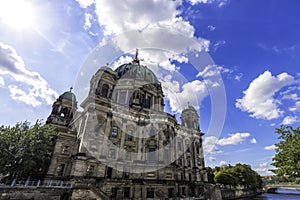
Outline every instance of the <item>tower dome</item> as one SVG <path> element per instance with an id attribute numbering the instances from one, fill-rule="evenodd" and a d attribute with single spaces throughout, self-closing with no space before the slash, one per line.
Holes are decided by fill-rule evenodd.
<path id="1" fill-rule="evenodd" d="M 67 99 L 72 101 L 76 101 L 76 97 L 74 93 L 71 92 L 71 90 L 69 91 L 67 91 L 60 95 L 59 98 L 62 99 Z"/>
<path id="2" fill-rule="evenodd" d="M 47 119 L 46 123 L 49 124 L 54 124 L 67 127 L 73 118 L 74 115 L 77 108 L 76 96 L 75 95 L 72 91 L 73 88 L 71 87 L 69 91 L 67 91 L 60 95 L 58 99 L 53 103 L 52 107 L 52 111 L 50 115 Z"/>
<path id="3" fill-rule="evenodd" d="M 189 128 L 198 130 L 200 128 L 199 125 L 199 116 L 197 110 L 192 106 L 188 104 L 182 112 L 181 117 L 181 119 L 183 126 Z"/>

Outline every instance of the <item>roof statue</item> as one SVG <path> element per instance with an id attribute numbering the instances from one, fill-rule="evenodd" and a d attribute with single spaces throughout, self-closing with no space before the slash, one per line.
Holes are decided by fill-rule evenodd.
<path id="1" fill-rule="evenodd" d="M 140 63 L 140 62 L 138 58 L 138 49 L 136 49 L 136 53 L 134 58 L 132 62 L 132 64 L 136 64 L 134 63 L 138 64 Z"/>

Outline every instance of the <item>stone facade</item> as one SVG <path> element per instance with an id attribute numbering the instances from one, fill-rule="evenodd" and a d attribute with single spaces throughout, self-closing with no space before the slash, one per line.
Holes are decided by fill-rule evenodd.
<path id="1" fill-rule="evenodd" d="M 102 67 L 95 73 L 90 82 L 89 94 L 81 104 L 82 111 L 77 111 L 77 103 L 75 95 L 70 91 L 64 93 L 54 102 L 51 114 L 46 122 L 56 127 L 57 131 L 57 139 L 47 177 L 52 180 L 72 180 L 75 184 L 86 183 L 95 191 L 110 198 L 121 199 L 137 199 L 188 196 L 202 196 L 207 177 L 205 169 L 202 142 L 203 134 L 200 130 L 198 112 L 189 104 L 181 113 L 181 126 L 174 116 L 164 112 L 164 97 L 161 85 L 154 73 L 145 66 L 141 65 L 136 57 L 131 63 L 122 65 L 115 70 L 108 67 Z"/>

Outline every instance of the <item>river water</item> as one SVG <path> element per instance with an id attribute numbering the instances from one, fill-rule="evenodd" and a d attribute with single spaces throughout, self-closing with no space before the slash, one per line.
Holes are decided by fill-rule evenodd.
<path id="1" fill-rule="evenodd" d="M 256 198 L 254 199 L 257 200 L 289 200 L 300 200 L 300 191 L 294 190 L 286 190 L 278 189 L 277 192 L 279 194 L 263 194 Z"/>

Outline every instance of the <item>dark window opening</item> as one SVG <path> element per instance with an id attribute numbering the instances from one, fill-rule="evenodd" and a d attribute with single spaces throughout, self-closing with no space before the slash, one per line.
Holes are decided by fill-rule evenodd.
<path id="1" fill-rule="evenodd" d="M 154 188 L 147 188 L 147 191 L 146 198 L 154 198 Z"/>
<path id="2" fill-rule="evenodd" d="M 121 92 L 120 95 L 120 102 L 119 100 L 120 104 L 125 105 L 126 103 L 126 92 Z"/>
<path id="3" fill-rule="evenodd" d="M 150 108 L 151 106 L 151 96 L 147 96 L 146 104 L 146 108 Z"/>
<path id="4" fill-rule="evenodd" d="M 191 167 L 191 161 L 189 160 L 187 160 L 187 166 L 190 167 Z"/>
<path id="5" fill-rule="evenodd" d="M 179 152 L 180 150 L 181 152 L 181 142 L 178 142 L 177 148 Z"/>
<path id="6" fill-rule="evenodd" d="M 157 149 L 153 148 L 149 148 L 149 162 L 151 163 L 155 162 L 155 150 Z"/>
<path id="7" fill-rule="evenodd" d="M 111 191 L 112 194 L 111 195 L 112 198 L 116 198 L 117 196 L 117 192 L 118 188 L 112 188 Z"/>
<path id="8" fill-rule="evenodd" d="M 107 167 L 107 175 L 106 173 L 107 177 L 107 178 L 111 178 L 112 176 L 112 168 L 111 167 Z"/>
<path id="9" fill-rule="evenodd" d="M 62 150 L 62 154 L 64 154 L 68 155 L 70 152 L 70 146 L 63 146 Z"/>
<path id="10" fill-rule="evenodd" d="M 154 129 L 151 129 L 149 134 L 151 138 L 154 138 L 155 137 L 155 133 Z"/>
<path id="11" fill-rule="evenodd" d="M 111 136 L 113 138 L 117 138 L 118 136 L 118 128 L 116 127 L 112 127 L 112 131 Z"/>
<path id="12" fill-rule="evenodd" d="M 174 188 L 168 188 L 168 197 L 173 197 L 174 195 Z"/>
<path id="13" fill-rule="evenodd" d="M 65 167 L 65 164 L 59 164 L 57 168 L 57 175 L 59 176 L 63 176 Z"/>
<path id="14" fill-rule="evenodd" d="M 124 190 L 124 198 L 130 198 L 130 187 L 125 187 Z"/>
<path id="15" fill-rule="evenodd" d="M 87 169 L 87 176 L 93 176 L 94 174 L 94 172 L 95 166 L 91 165 L 89 165 Z"/>
<path id="16" fill-rule="evenodd" d="M 106 97 L 108 97 L 109 86 L 107 84 L 103 84 L 102 88 L 101 89 L 101 96 Z"/>
<path id="17" fill-rule="evenodd" d="M 133 141 L 133 136 L 129 134 L 127 134 L 127 141 Z"/>

